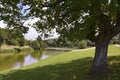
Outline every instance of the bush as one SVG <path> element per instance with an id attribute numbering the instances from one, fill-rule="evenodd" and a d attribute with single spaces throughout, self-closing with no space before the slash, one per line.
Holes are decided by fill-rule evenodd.
<path id="1" fill-rule="evenodd" d="M 87 40 L 87 46 L 90 47 L 94 47 L 95 46 L 95 42 L 93 42 L 89 40 Z"/>
<path id="2" fill-rule="evenodd" d="M 78 48 L 81 49 L 87 48 L 87 42 L 84 40 L 78 43 Z"/>
<path id="3" fill-rule="evenodd" d="M 30 45 L 30 47 L 34 49 L 35 50 L 40 50 L 40 45 L 38 41 L 32 41 Z"/>
<path id="4" fill-rule="evenodd" d="M 116 35 L 118 36 L 113 37 L 111 41 L 109 42 L 112 44 L 120 44 L 120 34 Z"/>
<path id="5" fill-rule="evenodd" d="M 120 44 L 120 40 L 111 40 L 110 43 L 113 44 Z"/>

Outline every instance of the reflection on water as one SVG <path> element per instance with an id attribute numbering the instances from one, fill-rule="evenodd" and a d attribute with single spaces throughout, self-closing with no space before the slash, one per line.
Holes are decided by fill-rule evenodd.
<path id="1" fill-rule="evenodd" d="M 35 58 L 32 57 L 32 54 L 29 54 L 25 56 L 24 61 L 23 63 L 19 62 L 16 63 L 13 67 L 13 68 L 17 68 L 31 64 L 37 62 L 38 60 L 39 62 L 40 56 L 39 59 Z"/>
<path id="2" fill-rule="evenodd" d="M 5 55 L 1 55 L 0 53 L 0 70 L 2 70 L 14 68 L 19 68 L 23 66 L 24 66 L 37 62 L 42 59 L 46 59 L 45 58 L 59 54 L 63 52 L 65 52 L 65 51 L 51 50 L 45 50 L 45 52 L 44 50 L 42 54 L 40 51 L 36 51 L 31 53 L 23 53 L 17 54 Z"/>

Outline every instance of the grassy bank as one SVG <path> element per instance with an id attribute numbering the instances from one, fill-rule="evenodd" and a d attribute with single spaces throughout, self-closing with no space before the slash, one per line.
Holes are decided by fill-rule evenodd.
<path id="1" fill-rule="evenodd" d="M 0 52 L 0 54 L 11 54 L 18 53 L 16 50 L 12 49 L 1 49 Z M 23 48 L 22 47 L 21 52 L 29 52 L 33 49 L 29 48 Z"/>
<path id="2" fill-rule="evenodd" d="M 97 76 L 90 76 L 89 77 L 88 72 L 91 66 L 93 60 L 94 50 L 95 49 L 80 50 L 72 51 L 56 56 L 43 60 L 42 60 L 39 62 L 25 67 L 19 68 L 21 69 L 12 70 L 2 71 L 0 74 L 0 80 L 120 80 L 120 62 L 120 47 L 115 47 L 117 46 L 113 45 L 109 47 L 109 55 L 108 62 L 109 66 L 111 69 L 111 73 L 107 75 Z"/>
<path id="3" fill-rule="evenodd" d="M 11 54 L 18 52 L 13 48 L 18 48 L 19 49 L 19 46 L 14 46 L 2 45 L 1 49 L 0 50 L 0 54 L 10 54 L 13 53 Z M 20 48 L 21 49 L 21 53 L 22 52 L 30 51 L 32 49 L 28 46 L 24 46 Z"/>

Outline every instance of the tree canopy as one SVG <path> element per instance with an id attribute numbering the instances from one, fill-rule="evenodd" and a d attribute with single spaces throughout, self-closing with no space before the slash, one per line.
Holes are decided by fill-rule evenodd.
<path id="1" fill-rule="evenodd" d="M 17 29 L 23 33 L 26 33 L 28 29 L 27 27 L 23 25 L 25 20 L 26 20 L 22 13 L 22 8 L 21 10 L 22 7 L 20 5 L 20 0 L 0 0 L 0 21 L 2 21 L 6 24 L 8 25 L 6 26 L 12 29 Z"/>
<path id="2" fill-rule="evenodd" d="M 114 33 L 113 36 L 119 33 L 120 31 L 120 19 L 119 21 L 120 13 L 120 1 L 118 0 L 86 0 L 88 1 L 80 0 L 47 0 L 49 1 L 43 0 L 24 0 L 27 5 L 29 4 L 30 6 L 31 7 L 27 9 L 30 10 L 29 16 L 35 17 L 39 18 L 39 21 L 35 24 L 38 26 L 34 26 L 37 30 L 41 32 L 45 32 L 46 28 L 49 32 L 52 29 L 56 28 L 56 31 L 62 35 L 60 36 L 64 36 L 72 40 L 80 39 L 83 38 L 87 38 L 93 41 L 95 41 L 96 38 L 98 34 L 101 34 L 105 32 L 109 32 Z M 104 24 L 105 22 L 105 25 L 103 26 L 98 24 Z M 74 39 L 73 37 L 74 35 Z"/>

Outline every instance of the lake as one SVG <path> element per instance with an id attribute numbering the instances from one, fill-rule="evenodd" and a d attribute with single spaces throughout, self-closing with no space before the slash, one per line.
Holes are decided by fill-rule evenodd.
<path id="1" fill-rule="evenodd" d="M 33 63 L 37 62 L 43 59 L 45 59 L 49 57 L 53 56 L 66 52 L 66 50 L 52 50 L 49 49 L 45 50 L 41 53 L 40 51 L 36 51 L 29 53 L 24 53 L 26 52 L 13 54 L 4 55 L 0 54 L 0 70 L 4 70 L 9 69 L 19 68 L 23 66 L 29 65 Z"/>

